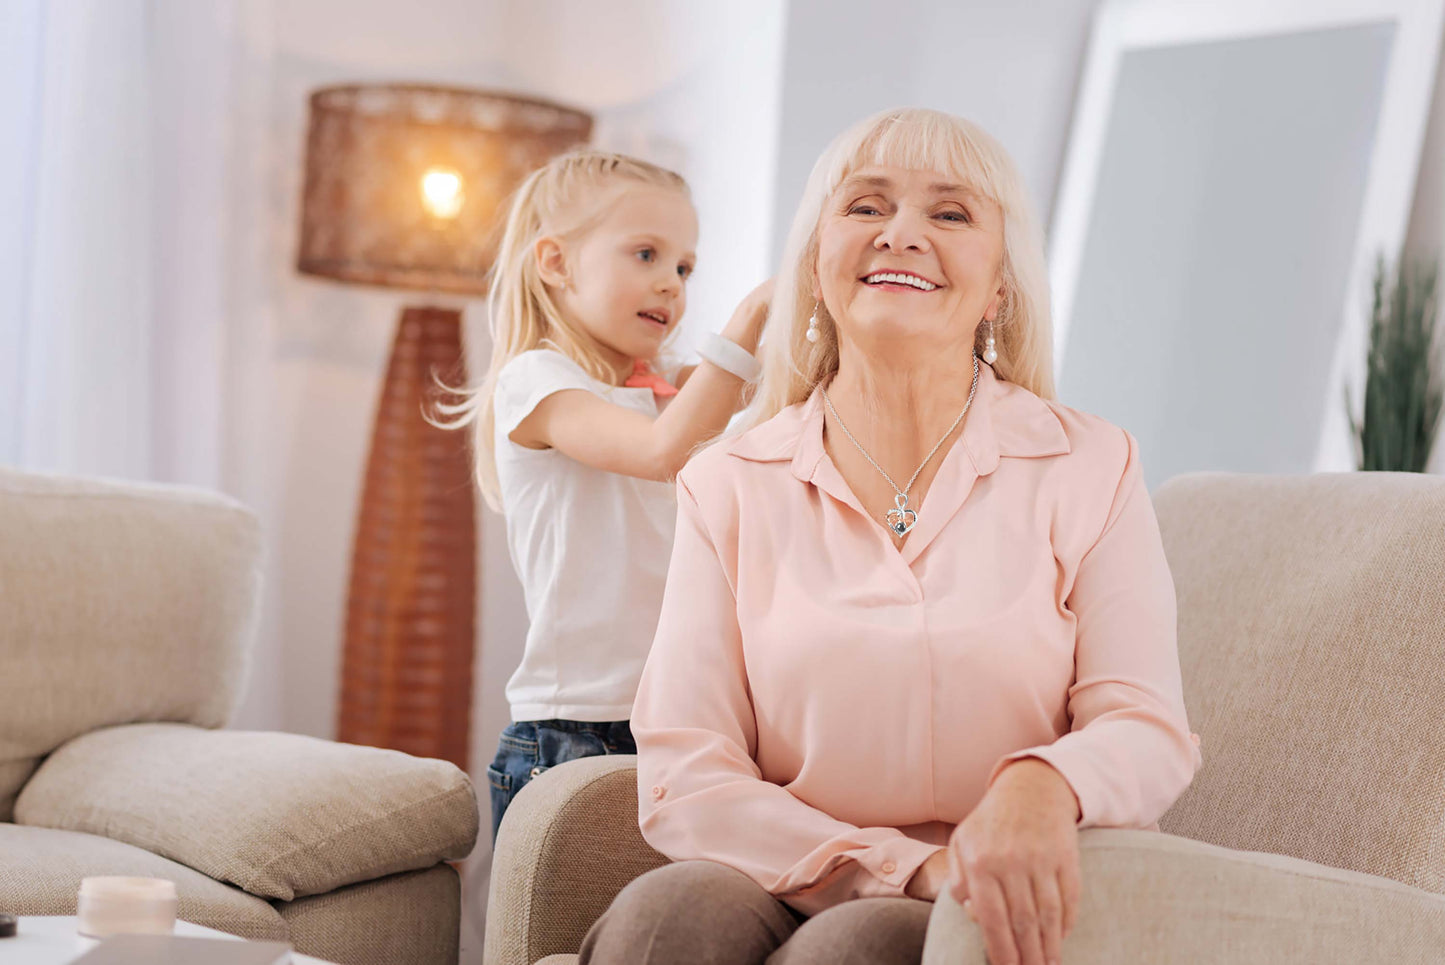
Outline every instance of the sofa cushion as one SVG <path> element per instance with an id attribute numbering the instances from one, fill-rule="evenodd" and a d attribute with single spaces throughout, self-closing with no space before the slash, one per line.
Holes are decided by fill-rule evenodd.
<path id="1" fill-rule="evenodd" d="M 178 724 L 138 724 L 105 729 L 77 738 L 53 753 L 23 790 L 14 812 L 19 823 L 101 834 L 167 857 L 263 897 L 286 900 L 466 856 L 475 844 L 480 816 L 468 776 L 448 762 L 411 757 L 401 752 L 331 742 L 293 734 L 214 731 Z"/>
<path id="2" fill-rule="evenodd" d="M 437 864 L 428 869 L 395 875 L 346 887 L 321 895 L 304 897 L 276 906 L 290 930 L 291 940 L 297 951 L 331 962 L 383 962 L 387 965 L 427 965 L 459 961 L 461 888 L 458 874 L 449 864 Z"/>
<path id="3" fill-rule="evenodd" d="M 288 939 L 288 928 L 283 918 L 268 902 L 221 883 L 182 865 L 121 842 L 83 833 L 0 823 L 0 908 L 15 915 L 76 915 L 78 889 L 82 878 L 94 875 L 115 875 L 157 877 L 172 880 L 177 886 L 179 919 L 252 939 Z"/>
<path id="4" fill-rule="evenodd" d="M 254 626 L 259 585 L 260 535 L 255 517 L 233 501 L 200 490 L 49 477 L 0 469 L 0 638 L 7 659 L 0 677 L 0 820 L 10 820 L 15 796 L 43 756 L 72 738 L 99 727 L 138 721 L 176 721 L 214 727 L 225 723 L 241 693 L 245 646 Z"/>
<path id="5" fill-rule="evenodd" d="M 1278 853 L 1390 878 L 1437 893 L 1445 892 L 1445 638 L 1445 478 L 1415 474 L 1371 472 L 1297 477 L 1203 474 L 1177 478 L 1162 486 L 1154 499 L 1178 598 L 1181 669 L 1191 726 L 1202 735 L 1203 766 L 1191 786 L 1160 822 L 1163 831 L 1231 848 Z"/>

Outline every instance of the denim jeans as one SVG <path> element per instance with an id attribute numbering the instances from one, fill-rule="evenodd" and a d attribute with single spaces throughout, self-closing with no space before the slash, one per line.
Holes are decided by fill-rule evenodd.
<path id="1" fill-rule="evenodd" d="M 550 768 L 574 759 L 611 754 L 636 754 L 636 748 L 628 721 L 600 722 L 554 720 L 512 722 L 502 732 L 496 757 L 487 770 L 492 812 L 492 837 L 495 842 L 502 817 L 515 795 L 531 780 Z"/>

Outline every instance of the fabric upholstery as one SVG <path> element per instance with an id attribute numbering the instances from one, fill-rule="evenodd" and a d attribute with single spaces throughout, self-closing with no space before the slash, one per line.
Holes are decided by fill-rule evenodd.
<path id="1" fill-rule="evenodd" d="M 1160 822 L 1164 831 L 1230 848 L 1272 852 L 1383 876 L 1435 892 L 1445 892 L 1445 579 L 1445 479 L 1417 474 L 1371 473 L 1298 477 L 1194 475 L 1162 485 L 1155 500 L 1178 595 L 1181 666 L 1191 724 L 1202 737 L 1203 767 L 1190 788 Z"/>
<path id="2" fill-rule="evenodd" d="M 1062 959 L 1070 965 L 1116 965 L 1128 962 L 1168 962 L 1172 965 L 1276 965 L 1283 962 L 1388 962 L 1392 965 L 1437 965 L 1445 945 L 1445 899 L 1380 877 L 1333 869 L 1283 856 L 1229 850 L 1151 831 L 1096 829 L 1080 833 L 1082 902 L 1076 928 L 1062 946 Z M 935 905 L 925 945 L 923 965 L 985 965 L 983 934 L 957 903 L 946 897 Z"/>
<path id="3" fill-rule="evenodd" d="M 516 797 L 503 819 L 493 858 L 484 955 L 485 965 L 530 965 L 542 956 L 576 951 L 588 929 L 629 881 L 668 861 L 644 842 L 637 824 L 636 758 L 630 754 L 579 759 L 549 770 L 530 782 Z"/>
<path id="4" fill-rule="evenodd" d="M 128 844 L 88 834 L 0 823 L 0 909 L 15 915 L 76 915 L 78 890 L 82 878 L 95 875 L 154 876 L 175 882 L 178 894 L 178 918 L 251 939 L 287 940 L 287 926 L 282 916 L 269 903 L 184 866 Z"/>
<path id="5" fill-rule="evenodd" d="M 170 858 L 259 896 L 286 900 L 466 856 L 477 839 L 479 815 L 469 778 L 451 763 L 416 758 L 399 752 L 337 743 L 292 734 L 212 731 L 180 724 L 139 724 L 104 729 L 77 738 L 54 752 L 25 787 L 14 810 L 19 823 L 102 834 Z"/>
<path id="6" fill-rule="evenodd" d="M 100 727 L 139 721 L 180 721 L 213 728 L 225 723 L 241 694 L 246 645 L 254 627 L 260 583 L 260 531 L 255 517 L 230 499 L 198 490 L 34 475 L 0 468 L 0 636 L 7 662 L 0 677 L 0 820 L 10 820 L 15 796 L 43 756 L 74 737 Z"/>
<path id="7" fill-rule="evenodd" d="M 299 952 L 343 965 L 435 965 L 458 962 L 460 930 L 460 882 L 456 872 L 450 865 L 440 864 L 424 870 L 395 875 L 342 888 L 326 894 L 277 903 L 276 908 L 289 927 L 291 942 Z"/>

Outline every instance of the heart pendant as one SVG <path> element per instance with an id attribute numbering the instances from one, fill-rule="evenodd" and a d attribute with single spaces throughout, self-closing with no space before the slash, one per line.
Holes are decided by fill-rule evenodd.
<path id="1" fill-rule="evenodd" d="M 904 494 L 898 493 L 895 498 L 896 509 L 888 511 L 886 518 L 887 525 L 896 536 L 901 537 L 907 534 L 915 525 L 917 518 L 917 512 L 907 507 L 908 497 Z"/>

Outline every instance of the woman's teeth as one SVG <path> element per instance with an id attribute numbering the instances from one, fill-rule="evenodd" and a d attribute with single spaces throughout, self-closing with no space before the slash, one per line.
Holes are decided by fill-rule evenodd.
<path id="1" fill-rule="evenodd" d="M 864 282 L 870 285 L 888 283 L 908 285 L 923 291 L 931 291 L 939 287 L 917 276 L 907 274 L 884 272 L 878 272 L 865 277 Z"/>

